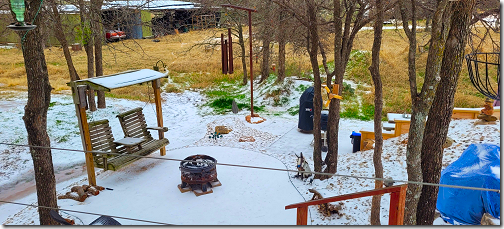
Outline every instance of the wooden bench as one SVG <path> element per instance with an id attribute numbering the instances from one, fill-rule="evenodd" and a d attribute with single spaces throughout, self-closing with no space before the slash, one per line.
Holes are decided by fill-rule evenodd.
<path id="1" fill-rule="evenodd" d="M 150 145 L 162 145 L 158 147 L 160 148 L 170 143 L 169 142 L 168 139 L 164 138 L 158 140 L 153 138 L 149 131 L 150 130 L 155 130 L 164 132 L 168 131 L 168 127 L 148 127 L 145 120 L 145 117 L 142 111 L 142 108 L 139 107 L 119 114 L 116 116 L 119 120 L 125 137 L 138 138 L 142 138 L 146 140 L 141 143 L 141 147 L 146 147 Z"/>
<path id="2" fill-rule="evenodd" d="M 108 120 L 97 120 L 89 123 L 89 132 L 91 140 L 92 151 L 100 151 L 108 153 L 115 153 L 121 155 L 116 155 L 93 153 L 93 158 L 95 167 L 102 168 L 105 170 L 111 170 L 115 171 L 120 168 L 142 158 L 137 156 L 145 156 L 161 148 L 169 143 L 167 139 L 158 140 L 150 143 L 151 144 L 144 144 L 148 140 L 141 138 L 125 138 L 115 142 Z"/>
<path id="3" fill-rule="evenodd" d="M 383 128 L 382 135 L 384 140 L 391 138 L 396 137 L 409 132 L 410 122 L 410 114 L 388 113 L 387 116 L 388 122 L 383 124 Z M 363 149 L 365 140 L 370 139 L 375 140 L 375 135 L 374 130 L 366 129 L 360 129 L 361 137 L 360 148 Z"/>
<path id="4" fill-rule="evenodd" d="M 477 119 L 477 116 L 482 112 L 480 111 L 484 108 L 454 108 L 453 110 L 452 119 Z M 500 119 L 500 106 L 496 107 L 494 107 L 494 112 L 493 116 L 498 117 L 496 118 Z"/>

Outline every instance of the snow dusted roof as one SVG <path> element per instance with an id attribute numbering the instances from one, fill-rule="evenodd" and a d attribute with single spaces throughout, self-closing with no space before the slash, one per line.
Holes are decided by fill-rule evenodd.
<path id="1" fill-rule="evenodd" d="M 106 91 L 110 91 L 111 89 L 115 89 L 151 81 L 154 80 L 168 77 L 167 74 L 156 71 L 149 69 L 143 69 L 137 70 L 127 71 L 110 75 L 103 76 L 85 79 L 83 80 L 78 80 L 74 82 L 77 85 L 86 85 L 90 86 L 94 90 Z M 72 82 L 69 82 L 68 85 L 71 86 Z"/>
<path id="2" fill-rule="evenodd" d="M 149 10 L 153 10 L 176 9 L 191 9 L 196 8 L 194 3 L 190 2 L 178 1 L 168 1 L 158 0 L 152 1 L 140 0 L 138 1 L 114 1 L 110 3 L 108 7 L 110 8 L 121 7 L 128 7 L 126 6 L 138 7 L 142 9 Z"/>
<path id="3" fill-rule="evenodd" d="M 195 3 L 182 1 L 176 1 L 154 0 L 136 0 L 132 1 L 107 1 L 103 3 L 102 10 L 118 8 L 125 7 L 135 8 L 145 10 L 164 10 L 187 9 L 193 9 L 198 8 Z M 64 5 L 58 6 L 60 9 L 60 11 L 67 12 L 77 12 L 80 10 L 74 5 Z"/>

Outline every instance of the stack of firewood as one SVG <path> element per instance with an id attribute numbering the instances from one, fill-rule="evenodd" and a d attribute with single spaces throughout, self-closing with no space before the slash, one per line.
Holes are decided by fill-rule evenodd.
<path id="1" fill-rule="evenodd" d="M 99 186 L 95 186 L 83 185 L 81 186 L 76 186 L 72 187 L 70 192 L 68 192 L 64 195 L 62 195 L 58 196 L 58 199 L 73 199 L 80 202 L 83 202 L 88 196 L 93 195 L 98 195 L 102 189 L 103 191 L 105 187 Z"/>

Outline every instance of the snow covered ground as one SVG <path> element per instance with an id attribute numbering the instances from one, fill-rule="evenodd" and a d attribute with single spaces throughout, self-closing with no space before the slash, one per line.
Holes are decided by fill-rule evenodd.
<path id="1" fill-rule="evenodd" d="M 296 223 L 296 209 L 284 210 L 285 205 L 311 200 L 312 195 L 307 189 L 315 189 L 326 197 L 374 189 L 374 181 L 366 179 L 345 178 L 335 176 L 324 181 L 316 180 L 311 183 L 293 177 L 294 173 L 217 165 L 218 177 L 223 186 L 213 188 L 213 193 L 197 197 L 191 192 L 181 193 L 176 186 L 180 183 L 179 163 L 174 161 L 142 159 L 117 171 L 103 171 L 97 168 L 97 184 L 114 190 L 104 190 L 99 195 L 90 197 L 81 203 L 73 200 L 58 200 L 58 205 L 63 209 L 75 210 L 154 221 L 171 224 L 192 225 L 287 225 Z M 266 115 L 259 113 L 267 121 L 257 124 L 246 123 L 245 117 L 250 111 L 241 111 L 237 114 L 210 115 L 199 107 L 206 99 L 197 92 L 187 91 L 183 93 L 162 93 L 164 125 L 170 129 L 164 136 L 170 140 L 165 158 L 183 159 L 193 154 L 205 154 L 214 157 L 220 163 L 247 165 L 296 170 L 296 154 L 303 153 L 313 169 L 311 135 L 297 131 L 297 116 L 284 115 Z M 36 204 L 31 157 L 27 148 L 0 145 L 0 200 L 14 201 L 29 204 Z M 48 113 L 48 130 L 53 148 L 82 149 L 72 97 L 67 94 L 52 95 L 52 104 Z M 373 127 L 373 123 L 343 118 L 340 123 L 339 142 L 338 174 L 373 177 L 374 171 L 372 160 L 373 150 L 352 153 L 351 132 Z M 500 120 L 494 125 L 472 125 L 476 120 L 453 120 L 450 125 L 448 136 L 455 140 L 454 144 L 445 150 L 443 161 L 444 167 L 458 158 L 465 148 L 472 143 L 490 143 L 500 145 Z M 0 101 L 0 143 L 27 144 L 27 137 L 22 118 L 27 95 L 23 92 L 3 91 L 4 96 Z M 83 153 L 56 150 L 52 151 L 57 180 L 57 192 L 62 195 L 75 185 L 87 184 Z M 371 197 L 344 201 L 340 213 L 327 218 L 319 213 L 315 207 L 310 207 L 308 224 L 331 225 L 369 225 Z M 145 102 L 107 98 L 107 108 L 88 114 L 89 121 L 108 119 L 116 139 L 123 137 L 120 125 L 115 115 L 136 107 L 143 107 L 148 124 L 156 125 L 154 105 Z M 383 162 L 385 176 L 398 180 L 407 180 L 406 165 L 406 135 L 384 141 Z M 36 208 L 9 204 L 0 204 L 0 223 L 7 225 L 39 224 Z M 74 219 L 77 224 L 88 224 L 98 216 L 61 211 L 63 216 Z M 208 138 L 216 125 L 226 125 L 233 131 L 216 140 Z M 388 214 L 390 195 L 382 196 L 381 209 L 381 224 L 388 224 Z M 241 136 L 253 136 L 256 142 L 237 142 Z M 144 222 L 116 219 L 123 224 L 149 224 Z M 291 95 L 292 104 L 299 100 L 300 93 L 296 92 Z M 443 224 L 442 220 L 437 219 L 434 224 Z M 159 156 L 157 151 L 151 156 Z"/>

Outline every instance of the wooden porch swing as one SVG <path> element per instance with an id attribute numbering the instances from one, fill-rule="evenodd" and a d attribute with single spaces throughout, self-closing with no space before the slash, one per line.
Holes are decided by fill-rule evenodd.
<path id="1" fill-rule="evenodd" d="M 122 155 L 105 155 L 97 153 L 85 153 L 89 185 L 96 186 L 96 179 L 94 167 L 102 168 L 105 170 L 115 170 L 141 158 L 135 156 L 144 156 L 160 149 L 160 155 L 163 156 L 166 154 L 165 146 L 169 143 L 168 139 L 164 138 L 164 134 L 169 128 L 163 127 L 163 123 L 160 92 L 160 78 L 168 78 L 168 74 L 148 69 L 141 69 L 122 72 L 115 74 L 75 81 L 67 83 L 72 89 L 73 98 L 76 110 L 83 148 L 86 151 L 96 151 L 116 153 L 120 153 Z M 154 99 L 156 107 L 157 123 L 157 127 L 147 127 L 143 113 L 141 108 L 136 108 L 132 110 L 119 114 L 118 117 L 124 132 L 125 138 L 115 141 L 110 128 L 108 120 L 99 120 L 88 123 L 86 114 L 87 104 L 87 97 L 86 92 L 88 88 L 99 91 L 109 91 L 115 89 L 143 83 L 152 82 L 152 86 L 154 90 Z M 159 139 L 153 139 L 147 129 L 157 130 L 159 135 Z"/>

